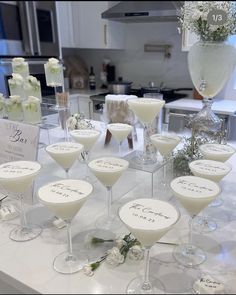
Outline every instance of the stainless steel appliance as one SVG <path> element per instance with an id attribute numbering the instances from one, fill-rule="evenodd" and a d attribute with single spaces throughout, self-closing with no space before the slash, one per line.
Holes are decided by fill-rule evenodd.
<path id="1" fill-rule="evenodd" d="M 107 19 L 112 21 L 129 22 L 149 22 L 178 21 L 178 11 L 182 5 L 183 5 L 184 1 L 120 1 L 119 3 L 112 7 L 102 13 L 102 18 Z"/>
<path id="2" fill-rule="evenodd" d="M 46 57 L 59 57 L 60 54 L 58 38 L 57 20 L 56 13 L 56 6 L 55 1 L 0 1 L 0 57 L 26 56 L 27 57 L 33 56 Z"/>

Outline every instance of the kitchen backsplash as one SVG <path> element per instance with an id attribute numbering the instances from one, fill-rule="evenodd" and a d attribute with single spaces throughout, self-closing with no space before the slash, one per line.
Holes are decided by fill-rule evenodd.
<path id="1" fill-rule="evenodd" d="M 126 24 L 125 39 L 126 37 L 126 46 L 124 50 L 94 49 L 63 49 L 63 56 L 72 55 L 78 55 L 84 60 L 88 67 L 93 66 L 95 71 L 97 85 L 101 85 L 100 77 L 100 73 L 102 69 L 102 62 L 104 58 L 109 58 L 116 67 L 116 77 L 122 76 L 124 80 L 133 81 L 133 87 L 143 85 L 141 86 L 147 85 L 149 81 L 153 81 L 158 87 L 162 81 L 166 87 L 172 87 L 176 88 L 181 87 L 192 87 L 193 85 L 188 71 L 187 58 L 187 53 L 181 51 L 181 35 L 178 34 L 177 29 L 177 22 L 167 22 L 165 23 L 144 23 Z M 171 58 L 164 58 L 164 52 L 144 52 L 144 44 L 169 44 L 173 46 L 171 49 Z"/>

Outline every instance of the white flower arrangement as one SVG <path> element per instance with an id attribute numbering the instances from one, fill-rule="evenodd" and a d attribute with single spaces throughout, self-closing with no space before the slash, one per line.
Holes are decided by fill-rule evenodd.
<path id="1" fill-rule="evenodd" d="M 16 73 L 12 73 L 12 78 L 9 79 L 9 83 L 12 85 L 23 85 L 24 81 L 24 79 L 21 75 Z"/>
<path id="2" fill-rule="evenodd" d="M 72 115 L 67 119 L 67 126 L 69 130 L 80 129 L 93 129 L 96 128 L 94 127 L 90 120 L 85 119 L 84 115 L 79 113 L 76 113 Z"/>
<path id="3" fill-rule="evenodd" d="M 141 246 L 141 243 L 135 238 L 131 236 L 131 232 L 122 238 L 118 238 L 117 240 L 110 239 L 106 240 L 88 235 L 85 242 L 87 247 L 89 248 L 93 245 L 97 245 L 101 243 L 112 242 L 116 244 L 110 249 L 99 259 L 93 263 L 87 264 L 83 267 L 83 273 L 88 276 L 93 276 L 94 272 L 100 265 L 104 261 L 111 266 L 115 267 L 125 262 L 127 256 L 132 260 L 142 260 L 144 257 L 144 250 Z"/>
<path id="4" fill-rule="evenodd" d="M 180 16 L 179 18 L 182 29 L 187 29 L 192 32 L 199 36 L 202 41 L 224 41 L 231 35 L 236 34 L 236 1 L 185 1 L 185 3 L 180 10 Z M 221 12 L 225 15 L 225 19 L 223 23 L 217 22 L 213 23 L 209 20 L 208 16 L 210 12 L 216 12 Z M 218 15 L 215 15 L 216 20 Z"/>

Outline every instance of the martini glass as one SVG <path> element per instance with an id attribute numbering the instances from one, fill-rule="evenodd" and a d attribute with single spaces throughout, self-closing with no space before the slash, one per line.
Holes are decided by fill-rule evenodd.
<path id="1" fill-rule="evenodd" d="M 170 185 L 173 192 L 182 206 L 186 209 L 190 216 L 189 227 L 189 239 L 188 243 L 177 246 L 174 251 L 173 255 L 176 260 L 181 264 L 187 267 L 194 267 L 201 264 L 206 260 L 206 256 L 203 250 L 194 245 L 192 239 L 192 226 L 194 218 L 210 203 L 214 200 L 221 191 L 221 190 L 218 184 L 210 180 L 203 178 L 195 176 L 183 176 L 174 179 Z"/>
<path id="2" fill-rule="evenodd" d="M 32 184 L 34 180 L 39 173 L 41 166 L 39 163 L 31 161 L 13 161 L 15 162 L 10 162 L 0 165 L 0 185 L 4 187 L 5 189 L 9 191 L 17 194 L 20 201 L 21 217 L 20 215 L 21 224 L 17 227 L 12 230 L 9 235 L 10 239 L 19 242 L 23 242 L 31 240 L 35 238 L 41 234 L 42 228 L 37 225 L 28 224 L 27 222 L 23 204 L 24 194 L 26 191 Z"/>
<path id="3" fill-rule="evenodd" d="M 204 159 L 219 161 L 224 162 L 226 161 L 234 154 L 236 150 L 231 146 L 226 144 L 204 144 L 200 146 L 199 145 L 199 149 L 202 154 Z M 221 205 L 222 205 L 223 202 L 221 198 L 217 197 L 210 205 L 210 207 L 217 207 Z"/>
<path id="4" fill-rule="evenodd" d="M 107 128 L 118 142 L 119 142 L 119 155 L 121 158 L 122 154 L 121 145 L 122 145 L 122 141 L 132 132 L 133 128 L 131 125 L 120 123 L 112 123 L 107 125 Z"/>
<path id="5" fill-rule="evenodd" d="M 103 215 L 96 220 L 96 227 L 105 229 L 110 230 L 119 227 L 119 221 L 117 217 L 111 213 L 112 195 L 112 188 L 114 184 L 118 181 L 122 174 L 129 166 L 129 162 L 123 159 L 112 157 L 102 157 L 91 161 L 88 165 L 91 170 L 100 182 L 106 187 L 107 191 L 107 214 Z"/>
<path id="6" fill-rule="evenodd" d="M 155 277 L 149 276 L 149 271 L 150 251 L 151 247 L 167 233 L 177 222 L 180 216 L 179 211 L 172 205 L 163 201 L 145 198 L 144 198 L 131 201 L 122 206 L 119 211 L 119 216 L 121 220 L 132 234 L 136 238 L 137 238 L 146 249 L 146 256 L 145 273 L 144 277 L 140 276 L 135 278 L 128 284 L 126 292 L 129 294 L 158 294 L 165 291 L 165 288 L 161 282 L 157 279 Z"/>
<path id="7" fill-rule="evenodd" d="M 162 184 L 165 190 L 166 190 L 168 186 L 167 179 L 167 164 L 171 156 L 171 153 L 174 149 L 180 142 L 181 141 L 181 137 L 174 134 L 168 133 L 164 134 L 153 134 L 150 138 L 153 144 L 163 157 L 163 164 L 164 162 L 163 169 L 163 177 Z"/>
<path id="8" fill-rule="evenodd" d="M 190 169 L 194 175 L 214 181 L 218 183 L 231 171 L 232 167 L 228 164 L 222 162 L 211 160 L 206 160 L 202 159 L 204 160 L 198 160 L 192 161 L 189 165 Z M 193 225 L 196 229 L 201 232 L 209 232 L 214 231 L 217 227 L 217 225 L 215 221 L 207 219 L 209 218 L 205 216 L 199 216 L 198 218 L 197 216 Z"/>
<path id="9" fill-rule="evenodd" d="M 80 270 L 87 262 L 87 258 L 83 255 L 74 255 L 72 247 L 71 224 L 73 219 L 88 198 L 91 193 L 93 189 L 92 185 L 87 182 L 82 180 L 67 179 L 53 182 L 41 187 L 38 191 L 38 195 L 40 202 L 44 205 L 49 209 L 54 212 L 57 217 L 61 218 L 67 223 L 68 250 L 60 254 L 54 259 L 53 266 L 56 271 L 60 273 L 67 274 L 71 274 L 76 272 Z"/>
<path id="10" fill-rule="evenodd" d="M 149 136 L 147 129 L 148 128 L 148 124 L 151 124 L 154 120 L 157 115 L 159 115 L 165 103 L 165 101 L 160 99 L 142 98 L 137 98 L 139 99 L 132 99 L 128 100 L 128 103 L 129 107 L 135 114 L 142 123 L 144 128 L 143 129 L 143 137 L 144 145 L 143 150 L 141 154 L 135 161 L 139 164 L 146 165 L 151 164 L 153 164 L 157 161 L 151 157 L 149 153 L 147 153 L 145 143 L 145 135 Z"/>
<path id="11" fill-rule="evenodd" d="M 57 142 L 59 143 L 52 144 L 47 146 L 46 149 L 47 153 L 64 169 L 66 173 L 66 177 L 69 178 L 69 171 L 72 166 L 76 160 L 79 156 L 83 149 L 83 145 L 82 145 L 78 143 L 68 142 Z"/>
<path id="12" fill-rule="evenodd" d="M 83 145 L 84 147 L 84 151 L 83 153 L 86 165 L 86 173 L 85 180 L 87 181 L 91 181 L 89 174 L 89 170 L 88 165 L 89 161 L 90 153 L 91 148 L 93 147 L 95 143 L 98 139 L 101 133 L 100 131 L 92 129 L 78 129 L 70 131 L 70 134 L 75 141 Z"/>

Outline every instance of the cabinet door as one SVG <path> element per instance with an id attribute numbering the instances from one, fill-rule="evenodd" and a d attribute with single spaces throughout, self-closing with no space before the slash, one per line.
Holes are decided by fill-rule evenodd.
<path id="1" fill-rule="evenodd" d="M 182 51 L 189 51 L 190 47 L 199 40 L 199 37 L 195 34 L 187 30 L 183 30 L 182 35 Z"/>
<path id="2" fill-rule="evenodd" d="M 72 17 L 72 2 L 70 1 L 56 1 L 56 5 L 58 22 L 59 41 L 61 47 L 73 47 L 75 46 L 74 41 L 74 29 Z"/>
<path id="3" fill-rule="evenodd" d="M 108 9 L 108 1 L 76 1 L 72 3 L 72 11 L 74 31 L 74 39 L 75 47 L 82 48 L 96 48 L 100 49 L 113 48 L 115 49 L 124 48 L 124 24 L 113 22 L 106 20 L 102 19 L 101 15 L 104 11 Z"/>
<path id="4" fill-rule="evenodd" d="M 79 112 L 84 114 L 86 120 L 87 119 L 92 119 L 92 101 L 87 97 L 85 97 L 79 96 L 78 100 L 79 104 Z"/>

